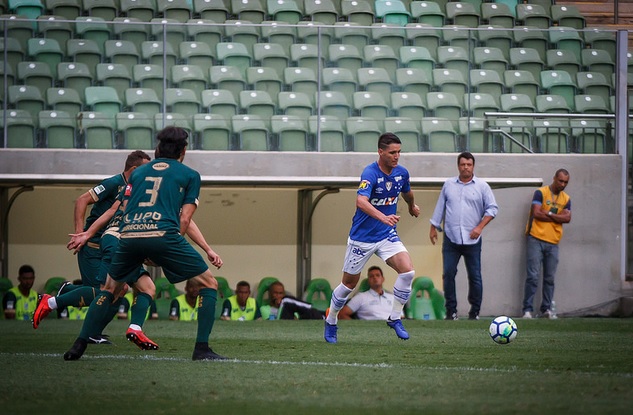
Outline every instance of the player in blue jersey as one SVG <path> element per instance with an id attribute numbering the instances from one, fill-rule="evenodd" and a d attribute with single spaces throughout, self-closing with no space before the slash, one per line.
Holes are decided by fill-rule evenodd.
<path id="1" fill-rule="evenodd" d="M 367 166 L 361 174 L 356 201 L 356 210 L 349 235 L 343 270 L 342 282 L 333 291 L 328 315 L 325 322 L 324 338 L 329 343 L 337 343 L 337 330 L 338 314 L 359 281 L 362 270 L 372 254 L 376 254 L 399 274 L 394 286 L 394 303 L 387 325 L 392 328 L 400 339 L 407 340 L 409 336 L 401 321 L 402 310 L 411 293 L 411 285 L 415 273 L 410 255 L 396 233 L 396 226 L 400 218 L 397 214 L 397 204 L 400 196 L 407 202 L 409 214 L 418 218 L 420 211 L 419 207 L 415 204 L 408 171 L 398 164 L 401 151 L 401 141 L 394 133 L 384 133 L 378 139 L 378 161 Z"/>
<path id="2" fill-rule="evenodd" d="M 137 169 L 130 178 L 126 191 L 125 211 L 120 228 L 120 241 L 112 260 L 105 288 L 99 293 L 91 304 L 81 332 L 70 350 L 64 354 L 64 360 L 78 360 L 83 354 L 87 346 L 87 338 L 97 330 L 109 306 L 127 282 L 134 282 L 138 268 L 146 259 L 161 267 L 170 282 L 175 283 L 192 279 L 202 287 L 199 292 L 200 296 L 196 342 L 192 356 L 192 360 L 221 360 L 226 358 L 217 354 L 209 347 L 208 340 L 214 324 L 218 284 L 201 255 L 187 242 L 183 235 L 190 225 L 192 217 L 197 207 L 200 188 L 200 174 L 182 163 L 186 152 L 188 133 L 179 127 L 167 127 L 158 134 L 158 145 L 155 160 Z M 137 284 L 139 290 L 143 292 L 148 288 Z"/>

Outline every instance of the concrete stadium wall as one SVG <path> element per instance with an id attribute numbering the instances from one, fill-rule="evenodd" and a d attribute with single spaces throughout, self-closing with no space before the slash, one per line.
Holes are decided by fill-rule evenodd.
<path id="1" fill-rule="evenodd" d="M 214 273 L 228 279 L 231 286 L 243 279 L 250 282 L 254 292 L 259 279 L 271 275 L 280 278 L 290 292 L 296 293 L 298 185 L 279 187 L 261 184 L 263 178 L 275 177 L 312 180 L 316 177 L 357 177 L 365 165 L 376 160 L 376 153 L 237 153 L 189 152 L 185 161 L 208 179 L 201 194 L 201 204 L 194 218 L 213 247 L 225 260 L 224 268 Z M 555 297 L 559 313 L 571 312 L 617 299 L 629 286 L 621 280 L 620 267 L 621 216 L 621 158 L 617 155 L 527 155 L 477 154 L 475 174 L 483 178 L 540 178 L 548 185 L 556 169 L 563 166 L 571 172 L 571 180 L 567 190 L 572 198 L 573 221 L 565 227 Z M 36 288 L 42 289 L 47 278 L 60 275 L 70 279 L 79 276 L 75 258 L 64 248 L 71 231 L 73 200 L 100 178 L 120 172 L 127 152 L 119 151 L 94 152 L 82 150 L 1 150 L 0 155 L 0 187 L 16 182 L 36 184 L 34 191 L 24 193 L 17 198 L 9 215 L 9 277 L 15 281 L 19 266 L 27 262 L 36 268 Z M 484 231 L 483 260 L 484 295 L 482 315 L 520 315 L 525 273 L 525 240 L 523 232 L 534 187 L 495 188 L 500 214 Z M 312 277 L 327 278 L 334 287 L 339 282 L 347 235 L 354 210 L 355 189 L 348 186 L 339 193 L 324 196 L 313 215 Z M 429 222 L 439 191 L 438 186 L 420 186 L 415 189 L 416 200 L 422 210 L 421 218 L 409 218 L 403 203 L 398 231 L 413 257 L 417 276 L 430 276 L 441 290 L 441 241 L 434 247 L 428 240 Z M 424 153 L 404 153 L 400 161 L 416 177 L 436 178 L 439 182 L 456 174 L 456 154 Z M 459 314 L 468 313 L 466 273 L 461 263 L 457 285 Z M 221 182 L 223 177 L 240 177 L 252 180 L 253 185 L 227 186 Z M 382 265 L 387 277 L 386 287 L 391 290 L 396 274 L 375 258 L 370 263 Z"/>

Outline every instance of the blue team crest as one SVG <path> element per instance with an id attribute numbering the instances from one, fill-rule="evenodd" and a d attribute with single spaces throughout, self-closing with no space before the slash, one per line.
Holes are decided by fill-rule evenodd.
<path id="1" fill-rule="evenodd" d="M 387 191 L 391 191 L 392 186 L 392 182 L 387 182 L 386 181 L 385 186 L 387 190 Z"/>

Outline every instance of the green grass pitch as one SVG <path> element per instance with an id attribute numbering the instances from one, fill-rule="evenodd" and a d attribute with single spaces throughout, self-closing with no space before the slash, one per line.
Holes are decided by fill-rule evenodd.
<path id="1" fill-rule="evenodd" d="M 298 414 L 629 414 L 633 405 L 633 319 L 580 318 L 552 320 L 517 320 L 518 338 L 508 345 L 496 345 L 487 333 L 491 317 L 476 321 L 404 321 L 412 339 L 401 342 L 383 321 L 344 321 L 339 323 L 339 343 L 334 346 L 323 341 L 323 321 L 301 321 L 216 322 L 210 343 L 215 351 L 234 360 L 219 362 L 192 362 L 191 357 L 197 324 L 154 320 L 145 324 L 145 332 L 162 347 L 154 352 L 140 351 L 123 337 L 128 322 L 114 321 L 106 330 L 115 344 L 90 346 L 81 361 L 65 362 L 61 356 L 72 345 L 82 322 L 47 319 L 34 331 L 29 323 L 0 320 L 0 413 L 7 414 Z"/>

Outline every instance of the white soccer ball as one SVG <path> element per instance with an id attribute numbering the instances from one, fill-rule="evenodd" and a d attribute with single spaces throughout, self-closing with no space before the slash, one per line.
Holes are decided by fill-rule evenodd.
<path id="1" fill-rule="evenodd" d="M 489 333 L 492 340 L 499 344 L 506 344 L 512 341 L 516 338 L 517 334 L 517 326 L 513 319 L 507 316 L 499 316 L 494 319 L 491 323 L 489 329 Z"/>

